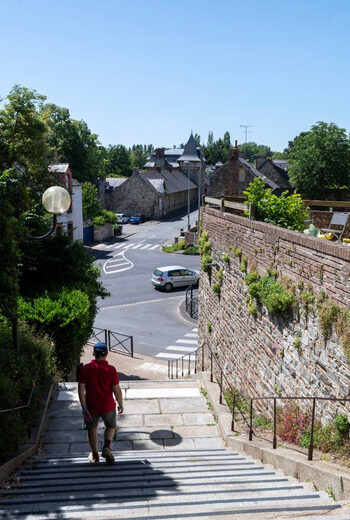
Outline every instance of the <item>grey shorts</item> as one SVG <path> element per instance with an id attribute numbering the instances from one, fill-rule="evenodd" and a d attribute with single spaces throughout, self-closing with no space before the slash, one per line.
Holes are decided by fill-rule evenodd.
<path id="1" fill-rule="evenodd" d="M 99 418 L 101 417 L 103 421 L 106 428 L 116 428 L 116 409 L 113 410 L 103 414 L 92 414 L 92 421 L 88 423 L 85 423 L 88 430 L 96 428 L 98 425 Z"/>

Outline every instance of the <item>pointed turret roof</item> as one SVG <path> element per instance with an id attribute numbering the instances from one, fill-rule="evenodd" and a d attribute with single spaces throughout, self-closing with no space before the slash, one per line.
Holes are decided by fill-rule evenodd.
<path id="1" fill-rule="evenodd" d="M 178 161 L 181 162 L 187 161 L 194 162 L 201 162 L 201 160 L 198 155 L 197 149 L 197 145 L 192 133 L 191 133 L 190 137 L 188 141 L 185 146 L 183 153 L 179 158 Z"/>

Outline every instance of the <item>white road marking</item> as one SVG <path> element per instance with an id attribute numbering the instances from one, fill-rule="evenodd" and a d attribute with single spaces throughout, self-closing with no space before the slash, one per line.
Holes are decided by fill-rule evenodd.
<path id="1" fill-rule="evenodd" d="M 171 345 L 166 348 L 166 350 L 176 350 L 184 352 L 190 352 L 192 353 L 196 351 L 196 350 L 193 349 L 193 347 L 189 347 L 173 346 Z"/>
<path id="2" fill-rule="evenodd" d="M 103 266 L 103 270 L 106 275 L 124 271 L 128 270 L 132 268 L 134 264 L 124 256 L 125 252 L 125 250 L 123 251 L 115 254 L 112 259 L 107 260 Z M 119 263 L 119 266 L 123 265 L 127 265 L 127 267 L 121 268 L 117 268 L 117 265 L 112 265 L 119 261 L 123 263 Z"/>
<path id="3" fill-rule="evenodd" d="M 165 298 L 151 300 L 136 302 L 123 304 L 111 306 L 101 307 L 98 309 L 102 310 L 119 308 L 137 305 L 149 304 L 163 302 L 163 303 L 170 300 L 175 299 L 182 299 L 183 301 L 183 295 L 171 297 L 164 299 Z"/>
<path id="4" fill-rule="evenodd" d="M 195 333 L 188 333 L 184 335 L 186 336 L 184 337 L 188 337 L 197 338 L 197 334 Z"/>
<path id="5" fill-rule="evenodd" d="M 147 244 L 145 245 L 144 245 L 140 248 L 143 250 L 148 248 L 152 245 L 151 244 Z"/>
<path id="6" fill-rule="evenodd" d="M 160 245 L 158 244 L 154 246 L 149 249 L 149 250 L 153 250 L 157 248 L 160 248 Z"/>
<path id="7" fill-rule="evenodd" d="M 117 244 L 117 245 L 113 247 L 113 249 L 117 249 L 123 247 L 125 247 L 127 244 L 125 242 L 121 242 L 123 243 Z"/>
<path id="8" fill-rule="evenodd" d="M 194 328 L 193 327 L 192 332 L 198 332 L 198 328 Z"/>
<path id="9" fill-rule="evenodd" d="M 160 352 L 162 353 L 158 353 L 155 357 L 164 358 L 175 359 L 175 360 L 180 358 L 183 357 L 183 354 L 179 354 L 167 353 Z M 193 361 L 196 359 L 195 356 L 190 356 L 190 360 L 194 360 Z M 186 360 L 188 360 L 188 357 L 186 357 Z"/>
<path id="10" fill-rule="evenodd" d="M 133 249 L 137 249 L 144 245 L 144 243 L 139 243 L 141 244 L 138 244 L 131 248 L 131 249 L 135 250 Z"/>
<path id="11" fill-rule="evenodd" d="M 180 340 L 176 340 L 176 344 L 177 343 L 192 344 L 197 345 L 197 340 L 193 340 L 179 339 Z"/>

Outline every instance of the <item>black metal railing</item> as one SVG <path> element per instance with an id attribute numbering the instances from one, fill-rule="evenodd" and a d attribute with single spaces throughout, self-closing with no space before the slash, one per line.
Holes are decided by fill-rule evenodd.
<path id="1" fill-rule="evenodd" d="M 185 308 L 190 317 L 194 319 L 198 319 L 199 298 L 198 295 L 198 286 L 194 288 L 191 284 L 186 290 Z"/>
<path id="2" fill-rule="evenodd" d="M 192 369 L 194 373 L 205 370 L 205 348 L 208 348 L 210 357 L 210 381 L 214 383 L 214 375 L 220 390 L 219 399 L 219 403 L 223 405 L 224 389 L 224 383 L 226 383 L 230 397 L 232 398 L 232 404 L 227 403 L 232 416 L 231 425 L 231 431 L 235 431 L 235 417 L 237 408 L 249 429 L 249 441 L 252 441 L 255 434 L 253 428 L 253 424 L 254 410 L 253 412 L 254 401 L 273 401 L 273 432 L 272 445 L 273 449 L 277 449 L 277 400 L 307 400 L 312 401 L 312 405 L 310 429 L 310 440 L 308 448 L 308 460 L 313 460 L 316 405 L 317 401 L 343 402 L 345 407 L 345 402 L 350 402 L 350 398 L 341 398 L 310 396 L 279 396 L 255 397 L 246 399 L 249 403 L 249 421 L 245 416 L 241 403 L 242 399 L 236 389 L 232 387 L 225 374 L 217 358 L 217 354 L 212 349 L 208 343 L 205 343 L 195 351 L 176 360 L 168 361 L 168 377 L 174 380 L 174 370 L 175 372 L 175 378 L 186 375 L 190 375 Z M 218 376 L 215 376 L 215 367 L 218 367 Z M 186 368 L 184 369 L 184 363 Z"/>
<path id="3" fill-rule="evenodd" d="M 131 355 L 129 356 L 134 357 L 134 353 L 133 336 L 123 334 L 113 331 L 96 327 L 93 327 L 93 333 L 90 338 L 90 342 L 96 341 L 96 342 L 100 341 L 105 343 L 107 346 L 109 351 L 117 353 L 121 353 Z"/>

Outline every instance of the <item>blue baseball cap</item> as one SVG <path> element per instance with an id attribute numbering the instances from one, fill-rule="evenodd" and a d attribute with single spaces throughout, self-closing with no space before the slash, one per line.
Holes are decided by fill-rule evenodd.
<path id="1" fill-rule="evenodd" d="M 102 342 L 99 342 L 94 345 L 94 352 L 99 353 L 106 353 L 108 352 L 108 348 L 106 344 Z"/>

